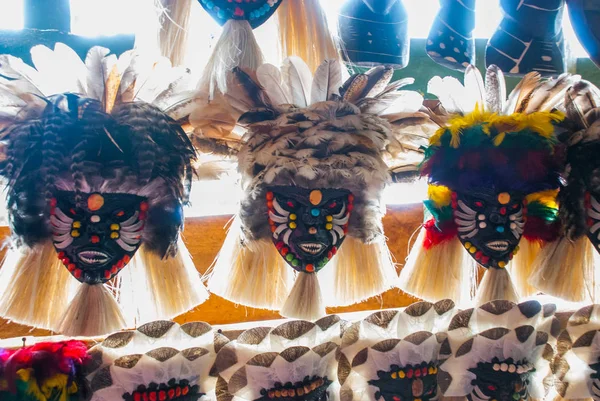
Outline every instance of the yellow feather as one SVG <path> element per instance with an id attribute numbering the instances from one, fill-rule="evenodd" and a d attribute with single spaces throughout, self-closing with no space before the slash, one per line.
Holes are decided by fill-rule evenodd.
<path id="1" fill-rule="evenodd" d="M 528 195 L 525 199 L 526 199 L 528 203 L 536 202 L 551 208 L 559 208 L 557 203 L 556 198 L 558 194 L 558 190 L 545 190 Z"/>
<path id="2" fill-rule="evenodd" d="M 449 205 L 451 202 L 451 197 L 452 191 L 448 187 L 441 185 L 436 185 L 432 184 L 428 186 L 428 198 L 434 203 L 436 207 L 440 208 Z"/>

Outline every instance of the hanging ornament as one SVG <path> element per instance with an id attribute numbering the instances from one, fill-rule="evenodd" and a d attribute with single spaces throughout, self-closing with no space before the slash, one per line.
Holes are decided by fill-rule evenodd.
<path id="1" fill-rule="evenodd" d="M 559 185 L 560 161 L 553 155 L 555 123 L 563 120 L 563 115 L 554 109 L 563 102 L 565 92 L 577 78 L 566 75 L 542 83 L 536 73 L 526 76 L 507 99 L 503 74 L 497 67 L 491 66 L 487 71 L 485 84 L 478 70 L 470 65 L 465 72 L 464 87 L 457 79 L 435 77 L 429 82 L 428 91 L 439 98 L 443 107 L 436 119 L 441 127 L 431 139 L 420 171 L 429 178 L 428 198 L 424 203 L 428 213 L 426 221 L 400 275 L 401 288 L 407 292 L 428 300 L 450 298 L 460 303 L 468 301 L 473 283 L 475 263 L 487 269 L 477 295 L 477 303 L 498 299 L 516 300 L 533 292 L 527 283 L 531 266 L 540 244 L 555 239 L 557 234 L 556 214 L 557 210 L 556 197 Z M 517 287 L 516 291 L 507 269 L 509 262 Z"/>
<path id="2" fill-rule="evenodd" d="M 566 72 L 566 62 L 564 38 L 562 28 L 562 18 L 566 0 L 549 0 L 541 2 L 537 0 L 506 0 L 501 2 L 504 17 L 497 30 L 489 40 L 486 49 L 486 66 L 496 65 L 508 75 L 522 76 L 530 72 L 535 71 L 545 76 L 551 76 Z"/>
<path id="3" fill-rule="evenodd" d="M 471 64 L 474 65 L 476 60 L 475 43 L 473 32 L 475 25 L 475 10 L 476 0 L 440 0 L 441 7 L 434 21 L 427 39 L 426 50 L 429 57 L 437 63 L 451 69 L 459 70 L 463 70 Z"/>
<path id="4" fill-rule="evenodd" d="M 405 68 L 408 64 L 410 55 L 410 38 L 408 34 L 408 16 L 402 0 L 385 0 L 381 1 L 367 0 L 348 0 L 341 9 L 339 16 L 339 34 L 344 47 L 343 54 L 346 61 L 359 66 L 369 67 L 383 65 L 397 69 Z"/>
<path id="5" fill-rule="evenodd" d="M 568 0 L 568 9 L 571 23 L 579 41 L 586 51 L 593 62 L 600 67 L 600 32 L 598 29 L 600 18 L 600 8 L 597 3 L 584 0 Z"/>
<path id="6" fill-rule="evenodd" d="M 559 137 L 567 149 L 565 170 L 566 184 L 558 194 L 559 209 L 558 214 L 562 228 L 560 237 L 543 248 L 535 261 L 530 282 L 534 287 L 550 295 L 574 302 L 590 301 L 596 302 L 600 293 L 600 285 L 597 260 L 600 249 L 600 189 L 596 183 L 600 173 L 600 165 L 597 161 L 597 153 L 600 149 L 600 90 L 588 81 L 579 81 L 567 90 L 565 101 L 568 132 Z"/>
<path id="7" fill-rule="evenodd" d="M 180 235 L 183 225 L 183 207 L 188 198 L 195 152 L 182 127 L 164 112 L 185 87 L 186 71 L 173 68 L 167 59 L 145 59 L 130 51 L 118 58 L 105 49 L 97 47 L 91 49 L 84 63 L 70 48 L 58 43 L 54 51 L 40 45 L 31 50 L 37 70 L 10 56 L 1 56 L 2 93 L 10 101 L 2 111 L 6 113 L 5 156 L 0 172 L 7 180 L 9 219 L 15 240 L 0 272 L 0 314 L 15 321 L 72 335 L 99 335 L 157 317 L 171 318 L 205 301 L 207 294 Z M 75 297 L 72 291 L 81 282 Z"/>

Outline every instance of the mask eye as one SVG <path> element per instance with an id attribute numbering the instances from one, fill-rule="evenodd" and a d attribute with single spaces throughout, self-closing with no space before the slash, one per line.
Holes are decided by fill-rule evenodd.
<path id="1" fill-rule="evenodd" d="M 69 211 L 71 215 L 75 216 L 77 214 L 75 209 L 73 208 L 72 207 Z"/>
<path id="2" fill-rule="evenodd" d="M 336 208 L 337 204 L 338 205 L 336 201 L 334 201 L 330 202 L 327 206 L 327 208 L 332 209 Z"/>
<path id="3" fill-rule="evenodd" d="M 475 201 L 474 204 L 475 206 L 479 208 L 483 208 L 484 206 L 483 202 L 478 200 L 479 201 Z"/>
<path id="4" fill-rule="evenodd" d="M 125 215 L 125 212 L 121 210 L 122 211 L 117 212 L 116 215 L 117 217 L 121 217 Z"/>
<path id="5" fill-rule="evenodd" d="M 519 204 L 514 204 L 513 206 L 512 204 L 512 209 L 517 209 L 519 206 Z"/>

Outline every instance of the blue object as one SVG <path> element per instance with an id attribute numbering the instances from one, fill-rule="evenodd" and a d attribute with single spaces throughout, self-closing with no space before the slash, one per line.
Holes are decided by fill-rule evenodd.
<path id="1" fill-rule="evenodd" d="M 312 209 L 311 210 L 311 215 L 315 217 L 319 216 L 320 214 L 320 209 L 314 208 Z"/>
<path id="2" fill-rule="evenodd" d="M 505 231 L 505 227 L 503 226 L 497 226 L 496 229 L 497 232 L 502 233 Z"/>

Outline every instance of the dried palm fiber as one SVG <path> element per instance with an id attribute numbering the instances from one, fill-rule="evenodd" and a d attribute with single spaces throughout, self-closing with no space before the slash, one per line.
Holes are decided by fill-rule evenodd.
<path id="1" fill-rule="evenodd" d="M 381 67 L 355 76 L 343 84 L 340 61 L 326 60 L 313 76 L 302 59 L 293 56 L 284 62 L 281 69 L 269 64 L 261 65 L 256 72 L 235 69 L 224 97 L 227 107 L 241 115 L 237 125 L 246 129 L 237 154 L 244 192 L 237 220 L 241 229 L 231 229 L 215 264 L 208 286 L 212 291 L 233 301 L 251 306 L 280 310 L 283 315 L 311 320 L 323 315 L 325 306 L 346 305 L 361 301 L 394 286 L 397 275 L 383 235 L 381 220 L 383 209 L 380 196 L 389 176 L 385 159 L 403 166 L 413 163 L 413 150 L 424 135 L 420 130 L 414 136 L 410 123 L 405 131 L 402 127 L 406 119 L 413 123 L 415 117 L 425 119 L 424 114 L 418 114 L 423 100 L 418 93 L 397 90 L 412 81 L 408 79 L 390 84 L 392 70 Z M 316 191 L 318 202 L 332 190 L 341 191 L 339 207 L 327 222 L 311 223 L 326 233 L 327 251 L 318 245 L 323 255 L 313 263 L 300 260 L 289 239 L 298 224 L 305 224 L 302 215 L 288 211 L 282 197 L 273 193 L 284 189 L 298 194 Z M 407 144 L 406 150 L 394 135 L 404 132 Z M 291 265 L 297 271 L 296 284 L 290 270 L 286 271 L 285 264 Z M 290 195 L 289 203 L 296 207 L 296 195 Z M 211 125 L 208 118 L 196 124 Z M 394 125 L 385 120 L 389 112 Z M 254 276 L 268 281 L 249 279 Z M 260 249 L 264 254 L 254 255 Z M 269 242 L 274 243 L 267 252 Z"/>
<path id="2" fill-rule="evenodd" d="M 592 84 L 586 81 L 578 81 L 565 94 L 565 106 L 567 118 L 565 125 L 569 130 L 559 137 L 566 150 L 566 165 L 563 173 L 566 179 L 566 185 L 562 187 L 558 196 L 559 208 L 558 215 L 561 225 L 560 237 L 543 248 L 535 264 L 535 268 L 530 278 L 530 283 L 536 288 L 548 294 L 572 301 L 590 301 L 595 303 L 598 299 L 599 271 L 596 263 L 598 238 L 598 220 L 600 216 L 600 206 L 597 201 L 599 185 L 600 167 L 597 155 L 600 148 L 600 107 L 600 91 Z"/>
<path id="3" fill-rule="evenodd" d="M 293 55 L 302 58 L 313 72 L 326 60 L 338 59 L 339 55 L 336 42 L 328 26 L 327 18 L 319 0 L 283 0 L 277 11 L 277 17 L 279 28 L 279 35 L 283 59 Z"/>
<path id="4" fill-rule="evenodd" d="M 35 260 L 35 265 L 22 265 L 12 256 L 2 266 L 0 308 L 4 316 L 23 323 L 56 330 L 69 335 L 97 335 L 136 324 L 146 318 L 171 318 L 204 301 L 207 293 L 179 238 L 183 223 L 182 207 L 187 202 L 195 152 L 179 123 L 169 116 L 166 110 L 177 119 L 184 118 L 188 89 L 186 71 L 172 67 L 167 59 L 145 58 L 134 52 L 127 52 L 118 57 L 99 47 L 92 48 L 84 62 L 67 46 L 58 43 L 53 51 L 41 45 L 31 49 L 34 68 L 11 56 L 0 56 L 0 95 L 3 100 L 5 159 L 0 166 L 0 173 L 7 181 L 9 217 L 13 239 L 11 246 L 26 260 Z M 117 275 L 131 261 L 137 274 L 135 279 L 120 280 Z M 36 280 L 26 283 L 18 279 L 22 266 Z M 30 307 L 15 308 L 11 305 L 18 297 Z M 69 288 L 74 281 L 82 282 L 76 296 Z M 59 274 L 57 260 L 66 267 Z"/>
<path id="5" fill-rule="evenodd" d="M 466 69 L 464 85 L 452 77 L 435 77 L 429 82 L 428 91 L 438 97 L 442 105 L 436 113 L 430 111 L 431 118 L 440 127 L 425 150 L 425 158 L 421 166 L 421 174 L 427 177 L 430 184 L 428 198 L 424 204 L 430 216 L 423 226 L 419 241 L 410 252 L 407 263 L 400 275 L 400 287 L 408 293 L 433 301 L 450 298 L 460 304 L 469 300 L 469 289 L 474 286 L 474 262 L 496 271 L 487 271 L 479 289 L 478 304 L 498 298 L 512 300 L 530 291 L 525 280 L 528 270 L 527 265 L 536 249 L 535 243 L 545 243 L 556 237 L 556 197 L 560 162 L 555 155 L 554 124 L 564 118 L 556 109 L 561 107 L 565 91 L 580 77 L 564 75 L 555 80 L 542 81 L 536 73 L 527 75 L 507 98 L 503 73 L 493 65 L 487 69 L 485 81 L 473 65 Z M 534 241 L 523 246 L 528 253 L 511 265 L 518 281 L 514 283 L 505 268 L 516 252 L 519 241 Z M 447 265 L 444 258 L 458 263 Z"/>
<path id="6" fill-rule="evenodd" d="M 158 42 L 162 56 L 169 58 L 174 66 L 178 66 L 183 65 L 188 47 L 188 32 L 190 21 L 191 9 L 195 1 L 193 0 L 156 0 L 156 5 L 162 12 L 160 16 L 160 29 L 158 33 Z"/>

